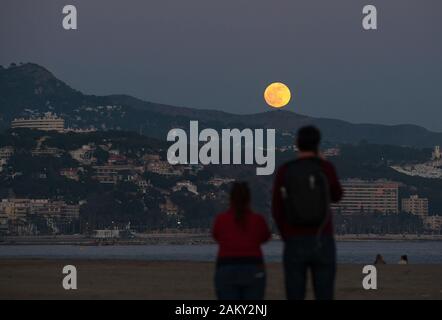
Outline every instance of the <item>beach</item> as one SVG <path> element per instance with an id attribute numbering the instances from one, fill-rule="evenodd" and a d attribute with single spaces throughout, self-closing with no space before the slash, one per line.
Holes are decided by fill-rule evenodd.
<path id="1" fill-rule="evenodd" d="M 209 262 L 167 261 L 109 260 L 42 259 L 1 259 L 0 264 L 0 299 L 162 299 L 215 299 L 213 284 L 214 264 Z M 377 267 L 378 290 L 364 290 L 362 286 L 362 264 L 339 264 L 338 269 L 336 287 L 336 299 L 442 299 L 442 264 L 398 265 L 383 265 Z M 268 263 L 267 268 L 267 284 L 266 299 L 284 299 L 284 292 L 282 266 L 280 263 Z M 62 283 L 63 275 L 62 270 L 65 265 L 73 265 L 77 268 L 78 290 L 63 290 Z M 311 285 L 308 289 L 308 298 L 312 298 Z"/>

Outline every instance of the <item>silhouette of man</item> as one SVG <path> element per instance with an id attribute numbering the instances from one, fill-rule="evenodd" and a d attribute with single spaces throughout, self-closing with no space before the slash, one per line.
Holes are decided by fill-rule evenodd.
<path id="1" fill-rule="evenodd" d="M 284 266 L 286 295 L 288 300 L 298 300 L 305 299 L 307 270 L 311 271 L 315 296 L 319 300 L 326 300 L 333 299 L 336 268 L 336 252 L 330 202 L 337 202 L 341 199 L 343 192 L 334 167 L 331 163 L 322 158 L 319 153 L 319 148 L 321 137 L 320 131 L 312 126 L 305 126 L 298 131 L 296 143 L 298 150 L 297 158 L 281 166 L 277 171 L 274 183 L 272 203 L 272 213 L 284 243 L 283 262 Z M 304 168 L 317 168 L 317 173 L 311 175 L 306 181 L 305 187 L 291 188 L 290 193 L 298 192 L 298 198 L 294 195 L 287 195 L 287 185 L 305 173 Z M 314 202 L 320 202 L 325 201 L 322 206 L 324 218 L 320 224 L 312 225 L 304 222 L 309 220 L 309 212 L 302 212 L 303 208 L 320 208 Z M 309 200 L 309 188 L 314 191 L 316 181 L 314 177 L 323 177 L 323 192 L 316 193 L 323 197 L 318 200 Z M 288 196 L 297 199 L 293 207 L 287 206 Z M 297 219 L 291 218 L 293 212 L 289 211 L 297 210 L 296 214 L 301 215 Z M 302 187 L 302 180 L 297 185 Z M 311 203 L 301 203 L 306 201 Z"/>

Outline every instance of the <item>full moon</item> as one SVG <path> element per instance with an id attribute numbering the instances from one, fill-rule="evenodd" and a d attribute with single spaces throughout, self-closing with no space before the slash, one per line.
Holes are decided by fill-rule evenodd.
<path id="1" fill-rule="evenodd" d="M 284 84 L 279 82 L 277 82 L 270 84 L 265 90 L 264 94 L 264 98 L 267 104 L 272 107 L 277 108 L 281 108 L 287 105 L 290 101 L 291 97 L 291 93 L 289 88 Z"/>

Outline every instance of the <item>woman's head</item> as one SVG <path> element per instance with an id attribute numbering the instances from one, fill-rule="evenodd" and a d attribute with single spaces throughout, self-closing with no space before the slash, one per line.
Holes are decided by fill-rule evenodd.
<path id="1" fill-rule="evenodd" d="M 235 214 L 236 220 L 240 221 L 245 216 L 246 211 L 249 207 L 251 199 L 250 191 L 247 182 L 235 182 L 232 187 L 230 195 L 230 203 L 231 207 L 235 210 Z"/>

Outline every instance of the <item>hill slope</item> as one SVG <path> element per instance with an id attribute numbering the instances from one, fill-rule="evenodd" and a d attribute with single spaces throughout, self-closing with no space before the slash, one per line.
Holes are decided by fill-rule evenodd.
<path id="1" fill-rule="evenodd" d="M 86 95 L 72 88 L 62 81 L 58 79 L 49 71 L 43 67 L 36 64 L 28 63 L 20 65 L 14 65 L 7 68 L 0 68 L 0 128 L 7 128 L 11 120 L 18 116 L 36 112 L 52 111 L 64 117 L 69 125 L 78 127 L 93 126 L 104 129 L 118 129 L 133 130 L 151 136 L 163 139 L 171 128 L 180 127 L 187 128 L 190 120 L 199 120 L 201 128 L 210 127 L 217 129 L 226 128 L 276 128 L 279 134 L 284 131 L 293 132 L 302 125 L 309 124 L 317 125 L 323 131 L 325 140 L 338 143 L 356 143 L 363 140 L 373 143 L 416 146 L 431 146 L 442 143 L 442 133 L 436 133 L 414 125 L 401 125 L 391 126 L 371 124 L 355 124 L 339 120 L 310 117 L 283 110 L 277 110 L 248 115 L 240 115 L 212 110 L 204 110 L 158 104 L 144 101 L 127 95 L 114 95 L 104 96 Z"/>

